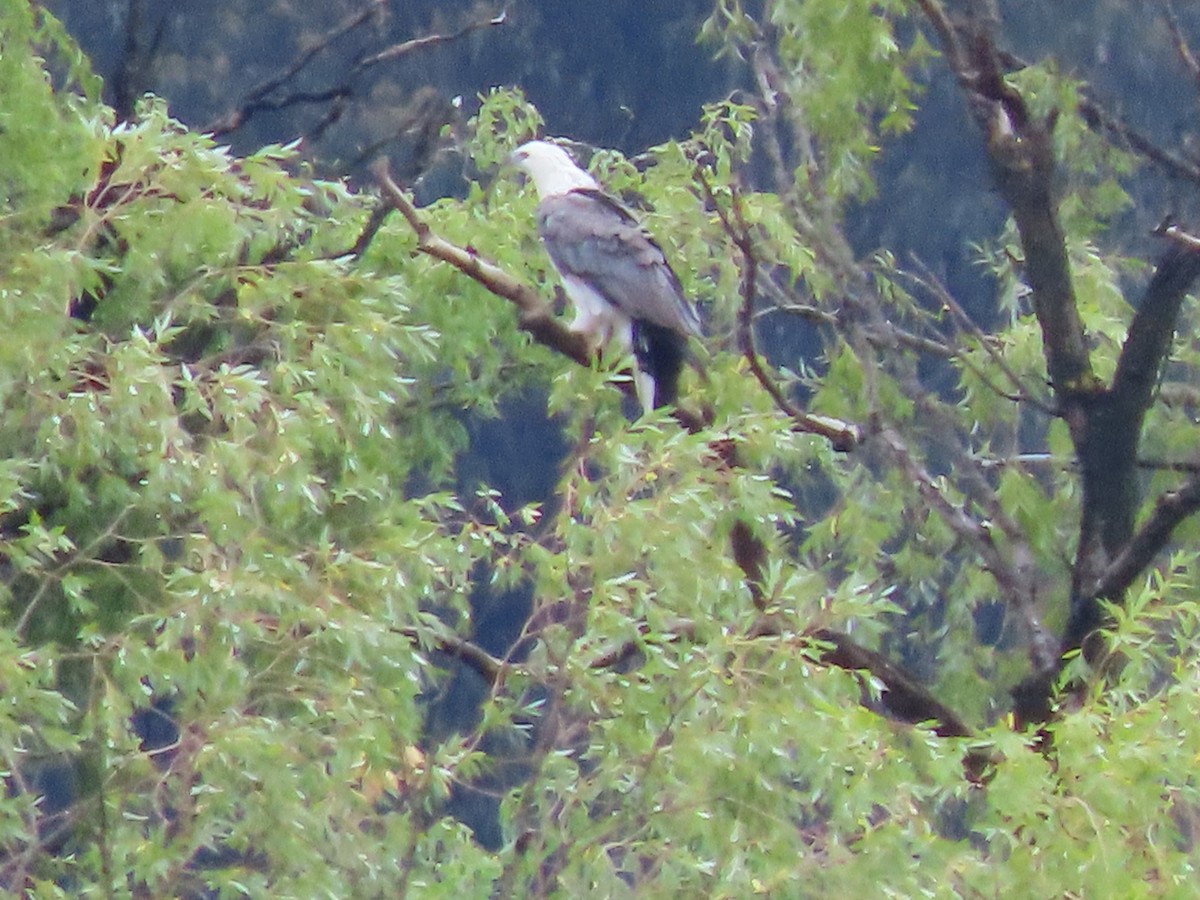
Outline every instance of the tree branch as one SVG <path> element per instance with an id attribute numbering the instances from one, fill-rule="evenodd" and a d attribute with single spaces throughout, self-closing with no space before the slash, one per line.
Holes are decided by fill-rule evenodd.
<path id="1" fill-rule="evenodd" d="M 118 122 L 129 121 L 133 116 L 136 102 L 149 88 L 148 77 L 166 32 L 168 18 L 165 14 L 160 16 L 148 46 L 142 39 L 145 10 L 145 0 L 130 0 L 125 27 L 125 39 L 120 63 L 113 77 L 113 107 Z"/>
<path id="2" fill-rule="evenodd" d="M 405 41 L 391 46 L 382 51 L 363 58 L 355 69 L 361 70 L 380 63 L 401 57 L 415 51 L 458 40 L 476 31 L 507 24 L 507 12 L 503 10 L 489 19 L 468 24 L 456 32 L 449 34 L 433 34 Z"/>
<path id="3" fill-rule="evenodd" d="M 880 430 L 880 439 L 897 465 L 913 482 L 922 498 L 950 529 L 966 544 L 978 552 L 984 569 L 993 577 L 1004 595 L 1021 616 L 1029 632 L 1031 661 L 1035 671 L 1046 671 L 1057 667 L 1058 645 L 1046 632 L 1035 610 L 1036 590 L 1033 555 L 1024 536 L 998 505 L 992 507 L 993 518 L 986 522 L 980 521 L 946 497 L 930 475 L 915 460 L 900 436 L 888 427 Z M 1007 536 L 1011 545 L 1011 555 L 1007 558 L 993 532 L 998 530 Z"/>
<path id="4" fill-rule="evenodd" d="M 1129 425 L 1133 433 L 1140 433 L 1141 417 L 1149 407 L 1163 366 L 1170 350 L 1183 300 L 1200 273 L 1200 243 L 1174 225 L 1166 225 L 1162 232 L 1175 240 L 1162 256 L 1134 316 L 1124 343 L 1110 390 L 1114 403 L 1130 417 Z"/>
<path id="5" fill-rule="evenodd" d="M 1111 388 L 1088 403 L 1083 427 L 1075 430 L 1083 489 L 1080 544 L 1075 567 L 1070 617 L 1064 638 L 1064 651 L 1081 647 L 1088 633 L 1100 624 L 1099 598 L 1119 601 L 1119 594 L 1096 595 L 1088 584 L 1103 582 L 1118 556 L 1127 560 L 1144 558 L 1147 564 L 1154 553 L 1127 555 L 1140 497 L 1137 479 L 1137 452 L 1145 419 L 1161 371 L 1170 350 L 1184 296 L 1200 273 L 1200 249 L 1177 241 L 1164 253 L 1137 309 L 1121 352 Z"/>
<path id="6" fill-rule="evenodd" d="M 931 721 L 935 733 L 942 737 L 970 737 L 974 732 L 957 713 L 936 698 L 910 675 L 881 654 L 863 647 L 855 642 L 848 634 L 821 627 L 806 633 L 809 638 L 821 644 L 829 645 L 827 649 L 823 648 L 819 658 L 824 664 L 851 671 L 866 671 L 885 688 L 881 700 L 889 714 L 899 720 L 913 724 Z"/>
<path id="7" fill-rule="evenodd" d="M 821 646 L 815 660 L 820 665 L 852 672 L 865 672 L 878 682 L 882 688 L 878 706 L 890 717 L 910 724 L 933 723 L 933 731 L 941 737 L 970 737 L 974 732 L 967 723 L 901 667 L 893 663 L 882 654 L 865 648 L 844 632 L 821 627 L 804 630 L 803 637 Z M 784 632 L 777 617 L 768 614 L 759 619 L 748 634 L 750 638 L 776 637 Z M 758 577 L 753 568 L 744 573 L 751 582 Z"/>
<path id="8" fill-rule="evenodd" d="M 290 64 L 253 87 L 232 110 L 202 130 L 222 137 L 247 123 L 256 113 L 267 110 L 276 110 L 303 103 L 315 103 L 345 100 L 353 95 L 352 80 L 371 67 L 418 51 L 459 40 L 479 30 L 507 24 L 508 19 L 505 11 L 482 20 L 473 22 L 450 34 L 432 34 L 398 43 L 359 59 L 344 75 L 340 83 L 318 90 L 294 91 L 282 97 L 271 98 L 271 94 L 296 78 L 317 56 L 343 37 L 367 25 L 384 13 L 388 0 L 368 0 L 367 6 L 348 17 L 328 32 L 302 49 Z M 342 112 L 336 107 L 322 119 L 318 127 L 322 131 Z"/>
<path id="9" fill-rule="evenodd" d="M 1150 516 L 1101 576 L 1089 587 L 1087 594 L 1091 599 L 1119 597 L 1152 562 L 1157 554 L 1163 550 L 1174 528 L 1187 518 L 1200 510 L 1200 477 L 1189 478 L 1179 490 L 1164 493 L 1159 497 Z"/>
<path id="10" fill-rule="evenodd" d="M 862 441 L 861 430 L 855 425 L 827 417 L 806 413 L 791 401 L 767 372 L 757 348 L 754 331 L 754 305 L 758 264 L 749 230 L 742 212 L 740 196 L 736 189 L 731 189 L 730 205 L 733 220 L 717 200 L 712 188 L 702 170 L 697 166 L 695 175 L 709 203 L 715 211 L 726 233 L 742 255 L 740 295 L 742 299 L 738 320 L 738 337 L 739 347 L 752 373 L 780 411 L 789 417 L 800 432 L 815 434 L 828 440 L 833 448 L 840 452 L 850 452 Z"/>
<path id="11" fill-rule="evenodd" d="M 1076 109 L 1086 125 L 1095 132 L 1104 134 L 1122 144 L 1130 150 L 1164 170 L 1169 176 L 1191 182 L 1200 182 L 1200 168 L 1186 159 L 1159 146 L 1150 139 L 1104 107 L 1101 103 L 1082 93 Z M 1029 65 L 1018 56 L 1008 51 L 999 51 L 999 58 L 1012 69 L 1024 69 Z"/>
<path id="12" fill-rule="evenodd" d="M 386 5 L 386 0 L 369 0 L 364 8 L 348 17 L 324 35 L 304 48 L 290 64 L 253 87 L 230 112 L 202 130 L 220 137 L 242 126 L 257 112 L 270 109 L 277 109 L 303 102 L 319 102 L 350 93 L 349 85 L 345 84 L 321 91 L 297 92 L 286 98 L 272 101 L 267 99 L 272 92 L 293 79 L 318 55 L 342 37 L 361 27 L 381 15 Z"/>
<path id="13" fill-rule="evenodd" d="M 1029 112 L 1021 95 L 1004 80 L 1000 57 L 988 27 L 978 22 L 955 26 L 938 0 L 917 0 L 920 7 L 940 37 L 947 59 L 986 138 L 986 147 L 998 185 L 1011 210 L 1020 235 L 1035 312 L 1042 332 L 1049 377 L 1061 404 L 1070 406 L 1078 396 L 1096 389 L 1086 335 L 1077 309 L 1064 234 L 1058 219 L 1054 190 L 1056 166 L 1052 142 L 1055 114 L 1038 121 Z"/>
<path id="14" fill-rule="evenodd" d="M 965 352 L 956 352 L 956 358 L 979 378 L 982 383 L 999 396 L 1017 402 L 1026 402 L 1047 415 L 1053 415 L 1054 411 L 1046 401 L 1040 398 L 1025 385 L 996 348 L 995 343 L 970 317 L 949 291 L 923 263 L 918 263 L 922 271 L 920 275 L 908 274 L 916 283 L 931 293 L 942 308 L 950 313 L 958 328 L 973 337 L 1012 387 L 1012 392 L 1006 391 L 997 384 L 993 384 L 992 379 L 969 359 Z"/>
<path id="15" fill-rule="evenodd" d="M 1189 46 L 1174 9 L 1174 4 L 1169 0 L 1162 0 L 1163 13 L 1178 56 L 1195 83 L 1196 87 L 1200 90 L 1200 64 Z"/>
<path id="16" fill-rule="evenodd" d="M 585 340 L 559 323 L 537 292 L 471 252 L 437 237 L 387 171 L 387 162 L 380 160 L 371 168 L 388 207 L 399 211 L 416 235 L 418 250 L 455 267 L 497 295 L 514 302 L 521 312 L 521 327 L 529 330 L 540 343 L 585 366 L 591 363 Z M 945 736 L 968 736 L 971 732 L 965 722 L 900 669 L 880 655 L 859 646 L 847 635 L 818 630 L 809 635 L 815 640 L 832 645 L 833 649 L 821 656 L 824 664 L 868 672 L 885 686 L 884 708 L 901 720 L 912 723 L 934 721 L 936 733 Z M 731 535 L 734 556 L 760 609 L 766 604 L 762 589 L 766 560 L 766 546 L 743 522 L 737 521 Z M 458 658 L 487 680 L 498 678 L 505 664 L 465 640 L 439 635 L 437 648 Z M 862 439 L 856 426 L 820 419 L 795 410 L 802 423 L 799 429 L 824 435 L 839 449 L 852 449 Z M 590 664 L 595 667 L 618 665 L 636 655 L 637 647 L 626 643 L 598 657 Z M 754 254 L 744 223 L 739 231 L 725 218 L 732 237 L 739 235 L 747 269 L 754 269 Z M 753 297 L 754 278 L 743 279 L 744 296 Z M 690 633 L 686 622 L 678 627 L 672 640 Z M 415 641 L 419 636 L 414 628 L 401 631 Z M 529 325 L 536 322 L 544 322 L 535 332 Z M 718 455 L 727 465 L 731 461 L 718 450 Z M 757 353 L 751 341 L 749 348 L 757 360 Z"/>
<path id="17" fill-rule="evenodd" d="M 860 646 L 847 634 L 824 628 L 814 628 L 806 631 L 805 636 L 819 643 L 831 645 L 832 649 L 822 651 L 817 659 L 820 664 L 850 671 L 866 671 L 883 685 L 884 691 L 881 701 L 885 711 L 899 720 L 914 724 L 927 721 L 935 723 L 935 732 L 942 736 L 969 736 L 971 731 L 964 721 L 903 670 L 878 653 Z M 766 611 L 768 605 L 764 585 L 767 563 L 767 547 L 742 520 L 734 522 L 730 537 L 734 558 L 742 573 L 756 608 L 765 613 L 750 630 L 749 637 L 775 636 L 783 630 L 776 616 Z"/>
<path id="18" fill-rule="evenodd" d="M 1200 183 L 1200 168 L 1186 159 L 1159 146 L 1147 137 L 1091 99 L 1084 97 L 1079 100 L 1078 110 L 1083 121 L 1094 131 L 1105 133 L 1166 172 L 1169 176 L 1195 184 Z"/>
<path id="19" fill-rule="evenodd" d="M 418 250 L 456 268 L 496 295 L 513 303 L 519 310 L 518 325 L 542 345 L 584 366 L 592 365 L 592 354 L 585 337 L 572 331 L 555 317 L 551 308 L 535 289 L 517 280 L 495 265 L 482 259 L 472 250 L 459 247 L 437 236 L 420 217 L 412 203 L 390 176 L 387 161 L 381 158 L 370 167 L 387 206 L 400 212 L 416 235 Z"/>
<path id="20" fill-rule="evenodd" d="M 412 627 L 404 627 L 391 629 L 419 646 L 429 643 L 432 636 L 432 648 L 461 662 L 474 672 L 490 686 L 498 683 L 509 663 L 493 656 L 469 640 L 450 634 L 437 634 L 431 636 L 428 632 Z"/>

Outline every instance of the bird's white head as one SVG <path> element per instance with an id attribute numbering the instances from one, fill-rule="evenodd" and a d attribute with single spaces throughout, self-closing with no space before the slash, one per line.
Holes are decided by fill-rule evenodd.
<path id="1" fill-rule="evenodd" d="M 539 196 L 544 197 L 560 195 L 575 189 L 598 189 L 599 185 L 593 177 L 575 164 L 563 148 L 545 141 L 531 141 L 520 146 L 510 157 L 513 164 L 522 171 L 533 181 Z"/>

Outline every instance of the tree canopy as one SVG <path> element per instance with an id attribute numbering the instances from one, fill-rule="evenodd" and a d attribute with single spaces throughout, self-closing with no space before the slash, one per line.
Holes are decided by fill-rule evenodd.
<path id="1" fill-rule="evenodd" d="M 1200 240 L 1185 221 L 1163 220 L 1152 240 L 1128 230 L 1145 179 L 1168 178 L 1182 193 L 1200 178 L 1185 151 L 1135 128 L 1048 55 L 1023 59 L 988 3 L 949 9 L 937 0 L 717 0 L 701 35 L 750 85 L 697 111 L 691 134 L 632 154 L 576 148 L 600 181 L 636 208 L 704 312 L 706 336 L 677 408 L 631 416 L 627 360 L 592 359 L 560 314 L 552 267 L 536 240 L 533 195 L 500 165 L 512 148 L 543 131 L 542 115 L 515 86 L 486 92 L 464 127 L 443 130 L 468 187 L 421 207 L 383 161 L 368 188 L 318 176 L 295 144 L 237 153 L 177 120 L 151 95 L 118 117 L 74 41 L 48 12 L 23 3 L 0 4 L 2 272 L 0 564 L 2 591 L 0 885 L 25 896 L 1012 896 L 1177 895 L 1196 879 L 1198 623 L 1195 300 Z M 848 223 L 885 197 L 878 171 L 913 130 L 935 72 L 962 97 L 955 131 L 976 143 L 1005 222 L 973 249 L 984 306 L 959 300 L 936 267 L 887 245 L 863 250 Z M 521 472 L 474 468 L 465 452 L 484 423 L 516 408 L 555 427 L 512 431 Z M 1166 4 L 1154 33 L 1194 77 L 1189 28 Z"/>

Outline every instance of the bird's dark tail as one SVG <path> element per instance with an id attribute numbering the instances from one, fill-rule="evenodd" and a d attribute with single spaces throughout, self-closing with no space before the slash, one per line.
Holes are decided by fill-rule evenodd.
<path id="1" fill-rule="evenodd" d="M 678 398 L 679 380 L 687 354 L 687 338 L 672 329 L 643 320 L 635 320 L 633 324 L 633 351 L 638 368 L 652 379 L 654 387 L 653 404 L 655 408 L 675 404 Z"/>

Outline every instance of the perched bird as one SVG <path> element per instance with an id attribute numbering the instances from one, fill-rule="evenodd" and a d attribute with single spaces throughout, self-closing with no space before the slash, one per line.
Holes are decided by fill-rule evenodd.
<path id="1" fill-rule="evenodd" d="M 677 399 L 679 378 L 687 355 L 688 336 L 700 336 L 700 323 L 695 308 L 684 296 L 680 282 L 666 260 L 661 248 L 622 203 L 604 191 L 592 176 L 577 166 L 562 147 L 543 141 L 532 141 L 516 149 L 511 161 L 532 180 L 540 198 L 536 213 L 539 235 L 577 312 L 570 329 L 584 334 L 595 352 L 612 343 L 624 354 L 632 352 L 635 363 L 635 389 L 643 409 L 673 404 Z"/>

